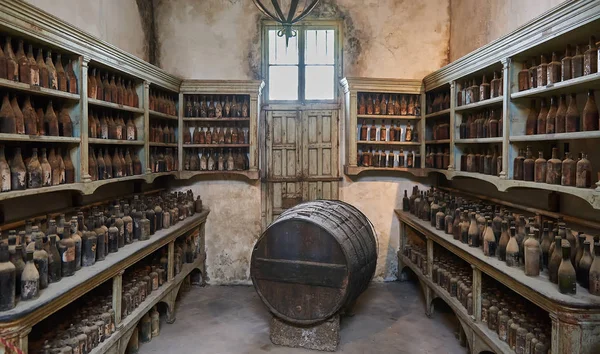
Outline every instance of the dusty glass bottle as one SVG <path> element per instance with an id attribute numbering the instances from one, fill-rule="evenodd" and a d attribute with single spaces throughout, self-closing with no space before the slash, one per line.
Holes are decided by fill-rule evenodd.
<path id="1" fill-rule="evenodd" d="M 560 96 L 559 104 L 556 112 L 554 124 L 554 133 L 565 133 L 566 122 L 567 108 L 566 101 L 566 97 L 564 94 Z M 548 123 L 547 124 L 547 130 L 548 128 Z"/>
<path id="2" fill-rule="evenodd" d="M 512 267 L 519 267 L 520 263 L 520 259 L 519 255 L 520 251 L 518 242 L 516 238 L 516 230 L 513 226 L 510 229 L 510 239 L 506 247 L 506 262 L 507 266 Z"/>
<path id="3" fill-rule="evenodd" d="M 25 131 L 25 134 L 32 135 L 38 135 L 37 125 L 38 127 L 37 116 L 31 104 L 30 97 L 26 95 L 24 102 L 22 111 Z"/>
<path id="4" fill-rule="evenodd" d="M 513 179 L 516 180 L 523 180 L 524 178 L 524 173 L 523 169 L 524 167 L 523 165 L 525 158 L 523 155 L 523 150 L 519 148 L 519 152 L 517 157 L 515 157 L 513 164 Z"/>
<path id="5" fill-rule="evenodd" d="M 17 100 L 17 96 L 13 96 L 12 100 L 11 101 L 11 107 L 12 107 L 15 118 L 15 125 L 16 133 L 19 134 L 25 134 L 25 128 L 24 117 L 20 108 Z"/>
<path id="6" fill-rule="evenodd" d="M 571 262 L 571 246 L 569 242 L 563 239 L 561 246 L 562 260 L 558 269 L 557 277 L 559 289 L 560 292 L 564 294 L 576 294 L 576 273 L 574 268 Z"/>
<path id="7" fill-rule="evenodd" d="M 477 224 L 476 215 L 474 212 L 471 212 L 469 216 L 470 218 L 468 233 L 468 243 L 470 247 L 479 247 L 479 229 Z"/>
<path id="8" fill-rule="evenodd" d="M 558 283 L 558 270 L 561 263 L 562 257 L 562 250 L 561 245 L 562 238 L 559 236 L 555 236 L 553 246 L 554 244 L 554 249 L 551 253 L 551 257 L 548 266 L 548 273 L 550 281 L 554 283 Z"/>
<path id="9" fill-rule="evenodd" d="M 43 289 L 47 288 L 49 280 L 48 278 L 49 268 L 48 258 L 49 258 L 48 254 L 43 248 L 43 241 L 41 237 L 37 237 L 35 241 L 35 250 L 33 253 L 33 260 L 36 268 L 38 272 L 39 285 L 39 289 Z M 37 226 L 33 226 L 33 232 L 38 233 Z M 27 264 L 22 276 L 22 285 L 25 272 L 27 269 Z M 20 295 L 23 297 L 23 288 Z"/>
<path id="10" fill-rule="evenodd" d="M 598 49 L 596 45 L 596 41 L 595 36 L 590 36 L 588 48 L 583 55 L 583 75 L 590 75 L 598 72 Z"/>
<path id="11" fill-rule="evenodd" d="M 557 111 L 558 110 L 556 98 L 557 97 L 553 96 L 551 98 L 550 109 L 548 110 L 548 114 L 546 118 L 546 122 L 545 133 L 548 134 L 554 134 L 556 129 Z"/>
<path id="12" fill-rule="evenodd" d="M 536 134 L 537 128 L 537 121 L 538 113 L 536 109 L 536 101 L 532 100 L 530 104 L 529 114 L 528 115 L 526 121 L 526 135 L 532 135 Z"/>
<path id="13" fill-rule="evenodd" d="M 571 153 L 567 151 L 565 158 L 562 162 L 561 171 L 562 169 L 561 180 L 561 185 L 566 186 L 575 186 L 576 182 L 576 163 L 571 157 Z"/>
<path id="14" fill-rule="evenodd" d="M 536 122 L 536 130 L 535 134 L 545 134 L 546 132 L 546 123 L 549 111 L 549 110 L 546 105 L 546 100 L 542 98 L 541 103 L 540 109 Z"/>
<path id="15" fill-rule="evenodd" d="M 593 260 L 591 253 L 590 246 L 591 245 L 590 241 L 585 240 L 583 243 L 583 254 L 581 258 L 577 264 L 577 278 L 581 285 L 585 288 L 589 288 L 590 273 Z"/>
<path id="16" fill-rule="evenodd" d="M 561 60 L 561 79 L 562 81 L 569 80 L 572 78 L 571 63 L 572 59 L 571 54 L 571 46 L 567 45 L 564 56 Z"/>
<path id="17" fill-rule="evenodd" d="M 580 127 L 580 115 L 577 107 L 576 98 L 576 94 L 572 93 L 570 97 L 570 101 L 567 110 L 565 118 L 565 132 L 575 132 L 579 131 Z"/>
<path id="18" fill-rule="evenodd" d="M 440 207 L 435 215 L 435 226 L 437 230 L 445 230 L 445 222 L 446 220 L 445 207 Z"/>
<path id="19" fill-rule="evenodd" d="M 59 136 L 60 134 L 59 126 L 59 122 L 54 110 L 52 100 L 49 100 L 44 117 L 44 121 L 45 131 L 49 136 Z"/>
<path id="20" fill-rule="evenodd" d="M 523 68 L 519 71 L 518 76 L 518 91 L 522 91 L 527 90 L 529 89 L 530 81 L 530 76 L 529 78 L 530 73 L 528 67 L 527 69 L 527 64 L 523 64 Z"/>
<path id="21" fill-rule="evenodd" d="M 10 134 L 17 134 L 17 129 L 16 116 L 10 102 L 8 94 L 5 94 L 3 100 L 2 105 L 0 109 L 0 132 Z"/>
<path id="22" fill-rule="evenodd" d="M 46 57 L 46 62 L 45 60 L 46 67 L 48 71 L 48 78 L 49 88 L 53 89 L 58 90 L 58 82 L 57 71 L 52 60 L 52 55 L 51 51 L 48 51 Z"/>
<path id="23" fill-rule="evenodd" d="M 543 151 L 539 151 L 539 154 L 538 159 L 535 160 L 534 165 L 534 181 L 540 183 L 545 183 L 546 181 L 547 163 L 546 159 L 543 158 Z"/>
<path id="24" fill-rule="evenodd" d="M 48 161 L 46 153 L 46 148 L 42 148 L 41 151 L 41 157 L 40 161 L 42 172 L 42 186 L 44 187 L 51 186 L 52 184 L 52 168 L 49 162 Z"/>
<path id="25" fill-rule="evenodd" d="M 496 255 L 496 251 L 497 245 L 496 238 L 493 231 L 492 224 L 492 220 L 487 219 L 487 226 L 484 233 L 483 242 L 483 247 L 484 255 L 491 257 L 493 257 Z"/>
<path id="26" fill-rule="evenodd" d="M 548 66 L 545 55 L 541 55 L 540 58 L 540 65 L 537 66 L 537 82 L 536 80 L 537 86 L 535 87 L 540 87 L 548 85 L 547 84 L 547 72 Z"/>
<path id="27" fill-rule="evenodd" d="M 12 38 L 7 35 L 4 49 L 4 53 L 6 58 L 7 72 L 7 79 L 13 81 L 19 81 L 19 68 L 16 56 L 12 48 Z"/>
<path id="28" fill-rule="evenodd" d="M 71 224 L 70 231 L 64 233 L 64 237 L 59 241 L 58 246 L 58 251 L 60 256 L 61 270 L 62 276 L 67 277 L 74 275 L 76 268 L 76 253 L 77 253 L 74 239 L 70 236 L 77 233 L 77 219 L 71 220 Z"/>
<path id="29" fill-rule="evenodd" d="M 524 160 L 523 161 L 523 179 L 526 181 L 534 181 L 535 175 L 535 162 L 532 156 L 531 146 L 528 146 L 526 152 L 526 156 Z"/>
<path id="30" fill-rule="evenodd" d="M 558 59 L 558 56 L 556 52 L 552 52 L 551 61 L 548 65 L 547 68 L 547 84 L 549 85 L 554 84 L 561 81 L 561 63 Z"/>
<path id="31" fill-rule="evenodd" d="M 599 129 L 599 112 L 595 102 L 594 94 L 594 90 L 588 90 L 588 97 L 584 108 L 582 114 L 582 131 L 594 131 Z"/>
<path id="32" fill-rule="evenodd" d="M 0 44 L 0 79 L 7 79 L 7 58 Z"/>
<path id="33" fill-rule="evenodd" d="M 15 304 L 17 271 L 15 265 L 9 261 L 9 254 L 8 245 L 4 243 L 0 243 L 0 311 L 6 311 L 14 308 Z M 20 279 L 18 285 L 20 287 Z"/>
<path id="34" fill-rule="evenodd" d="M 37 148 L 32 148 L 32 155 L 28 163 L 27 168 L 27 188 L 38 188 L 42 187 L 42 170 L 41 165 L 38 159 Z"/>
<path id="35" fill-rule="evenodd" d="M 21 277 L 21 284 L 18 285 L 21 287 L 21 297 L 20 299 L 24 301 L 33 299 L 37 297 L 41 288 L 41 276 L 36 266 L 34 259 L 34 251 L 28 251 L 26 255 L 26 259 L 27 261 Z M 47 261 L 46 263 L 46 271 L 47 269 Z M 40 246 L 41 249 L 41 243 Z"/>
<path id="36" fill-rule="evenodd" d="M 530 235 L 524 243 L 524 252 L 525 270 L 525 274 L 529 276 L 537 276 L 540 274 L 540 270 L 542 266 L 540 263 L 542 257 L 541 252 L 541 247 L 538 239 L 537 232 Z"/>
<path id="37" fill-rule="evenodd" d="M 11 190 L 11 172 L 9 164 L 7 162 L 5 155 L 5 150 L 3 145 L 0 145 L 0 192 L 6 192 Z"/>
<path id="38" fill-rule="evenodd" d="M 577 45 L 575 50 L 575 54 L 571 58 L 571 77 L 572 79 L 577 78 L 583 76 L 583 56 L 581 52 L 581 48 L 580 45 Z"/>
<path id="39" fill-rule="evenodd" d="M 562 162 L 557 158 L 558 152 L 558 148 L 552 148 L 552 158 L 547 162 L 546 183 L 551 184 L 561 184 L 562 170 Z"/>
<path id="40" fill-rule="evenodd" d="M 592 171 L 591 162 L 587 159 L 587 154 L 583 153 L 581 159 L 577 162 L 576 169 L 576 187 L 581 188 L 590 188 L 592 184 L 592 176 L 591 178 Z"/>
<path id="41" fill-rule="evenodd" d="M 594 242 L 594 252 L 595 256 L 590 267 L 589 276 L 589 293 L 597 296 L 600 296 L 600 242 Z"/>

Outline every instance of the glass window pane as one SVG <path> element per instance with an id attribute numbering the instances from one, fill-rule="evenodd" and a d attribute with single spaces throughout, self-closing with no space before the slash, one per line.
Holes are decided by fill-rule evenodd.
<path id="1" fill-rule="evenodd" d="M 334 30 L 306 30 L 305 53 L 305 60 L 306 64 L 334 64 Z"/>
<path id="2" fill-rule="evenodd" d="M 307 100 L 332 100 L 334 97 L 334 66 L 306 66 L 306 91 L 305 95 Z"/>
<path id="3" fill-rule="evenodd" d="M 269 100 L 298 100 L 298 66 L 271 66 L 269 69 Z"/>
<path id="4" fill-rule="evenodd" d="M 299 64 L 298 45 L 297 37 L 289 38 L 289 47 L 286 47 L 285 37 L 281 37 L 277 36 L 277 30 L 268 30 L 269 44 L 269 64 Z"/>

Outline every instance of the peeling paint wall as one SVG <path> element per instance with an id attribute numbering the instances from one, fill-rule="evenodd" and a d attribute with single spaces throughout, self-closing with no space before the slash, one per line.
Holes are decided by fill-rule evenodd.
<path id="1" fill-rule="evenodd" d="M 563 2 L 563 0 L 537 0 L 533 1 L 513 0 L 450 0 L 451 15 L 450 20 L 451 25 L 450 32 L 450 60 L 453 61 L 465 55 L 478 48 L 491 42 L 521 26 L 555 6 Z"/>
<path id="2" fill-rule="evenodd" d="M 147 49 L 146 49 L 144 33 L 140 16 L 135 0 L 25 0 L 33 5 L 87 32 L 96 37 L 114 45 L 144 60 L 148 61 Z"/>

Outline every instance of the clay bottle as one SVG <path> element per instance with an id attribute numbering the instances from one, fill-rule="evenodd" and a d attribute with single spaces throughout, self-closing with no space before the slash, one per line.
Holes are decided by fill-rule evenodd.
<path id="1" fill-rule="evenodd" d="M 571 78 L 577 78 L 583 76 L 583 56 L 581 53 L 581 49 L 580 44 L 576 46 L 575 54 L 571 59 Z"/>
<path id="2" fill-rule="evenodd" d="M 563 93 L 560 97 L 558 108 L 556 112 L 555 120 L 554 133 L 564 133 L 565 131 L 566 118 L 567 112 L 566 97 Z M 548 131 L 549 122 L 547 122 L 547 129 Z"/>
<path id="3" fill-rule="evenodd" d="M 44 187 L 51 186 L 52 184 L 52 168 L 49 162 L 48 161 L 46 153 L 46 148 L 42 148 L 41 151 L 41 160 L 40 162 L 42 170 L 42 186 Z"/>
<path id="4" fill-rule="evenodd" d="M 585 288 L 589 288 L 589 280 L 590 272 L 593 260 L 590 249 L 590 245 L 591 245 L 590 241 L 585 240 L 585 235 L 583 238 L 584 240 L 579 241 L 584 245 L 582 247 L 583 253 L 577 265 L 577 271 L 576 269 L 577 277 L 577 281 Z"/>
<path id="5" fill-rule="evenodd" d="M 56 62 L 55 66 L 56 70 L 56 75 L 57 79 L 58 89 L 65 92 L 68 92 L 67 75 L 62 64 L 62 59 L 60 54 L 57 54 Z"/>
<path id="6" fill-rule="evenodd" d="M 373 100 L 370 94 L 367 97 L 366 110 L 366 114 L 369 115 L 373 115 L 374 113 L 374 107 Z"/>
<path id="7" fill-rule="evenodd" d="M 72 216 L 70 224 L 70 230 L 66 231 L 66 233 L 70 233 L 70 238 L 72 239 L 74 246 L 74 257 L 75 271 L 81 269 L 82 259 L 82 233 L 78 229 L 78 219 L 76 216 Z M 63 276 L 67 276 L 65 274 L 63 269 Z M 64 258 L 61 253 L 62 258 L 64 262 Z"/>
<path id="8" fill-rule="evenodd" d="M 471 212 L 469 216 L 470 218 L 468 233 L 468 243 L 470 247 L 479 247 L 479 229 L 477 225 L 476 216 L 475 212 Z"/>
<path id="9" fill-rule="evenodd" d="M 535 160 L 534 165 L 534 181 L 540 183 L 545 183 L 546 181 L 547 165 L 547 161 L 543 157 L 543 151 L 539 151 L 539 155 L 538 159 Z"/>
<path id="10" fill-rule="evenodd" d="M 576 94 L 572 93 L 570 97 L 570 101 L 567 110 L 565 120 L 565 132 L 575 132 L 579 131 L 580 127 L 580 115 L 577 107 L 576 98 Z"/>
<path id="11" fill-rule="evenodd" d="M 137 140 L 137 130 L 135 125 L 131 119 L 128 119 L 128 121 L 126 127 L 126 137 L 128 141 L 133 141 Z"/>
<path id="12" fill-rule="evenodd" d="M 90 215 L 87 221 L 87 225 L 86 230 L 82 232 L 81 249 L 81 266 L 86 267 L 90 266 L 95 264 L 96 259 L 97 237 L 95 230 L 95 221 L 94 216 Z"/>
<path id="13" fill-rule="evenodd" d="M 13 158 L 11 162 L 10 170 L 11 176 L 11 190 L 23 190 L 27 188 L 27 171 L 21 155 L 21 149 L 17 147 L 15 150 Z"/>
<path id="14" fill-rule="evenodd" d="M 588 98 L 582 114 L 583 123 L 582 128 L 583 131 L 594 131 L 599 129 L 599 114 L 598 109 L 595 102 L 594 94 L 594 90 L 588 90 Z"/>
<path id="15" fill-rule="evenodd" d="M 493 98 L 495 97 L 499 97 L 503 95 L 503 82 L 502 75 L 498 76 L 496 71 L 494 71 L 494 75 L 492 80 L 491 83 L 491 92 L 490 96 Z M 449 107 L 449 101 L 447 107 L 448 109 Z"/>
<path id="16" fill-rule="evenodd" d="M 562 238 L 559 236 L 555 236 L 554 243 L 554 250 L 551 254 L 551 257 L 548 265 L 548 269 L 549 277 L 550 281 L 554 283 L 558 283 L 558 270 L 561 263 L 562 257 L 562 242 L 561 244 Z M 570 248 L 569 250 L 569 258 L 570 256 Z"/>
<path id="17" fill-rule="evenodd" d="M 7 58 L 0 44 L 0 79 L 7 79 Z"/>
<path id="18" fill-rule="evenodd" d="M 556 99 L 553 95 L 551 98 L 550 108 L 547 115 L 546 122 L 545 133 L 548 134 L 553 134 L 555 133 L 555 129 L 557 117 L 557 108 L 558 110 Z"/>
<path id="19" fill-rule="evenodd" d="M 27 188 L 38 188 L 42 187 L 42 170 L 41 165 L 38 159 L 37 148 L 32 148 L 32 155 L 27 166 L 27 172 L 28 176 L 27 183 Z"/>
<path id="20" fill-rule="evenodd" d="M 115 80 L 115 76 L 113 73 L 110 78 L 109 84 L 110 102 L 114 103 L 118 103 L 118 92 L 117 85 Z"/>
<path id="21" fill-rule="evenodd" d="M 30 44 L 28 47 L 27 59 L 29 63 L 30 72 L 31 84 L 35 86 L 39 86 L 40 85 L 40 81 L 39 68 L 35 58 L 34 59 L 33 50 L 33 46 Z"/>
<path id="22" fill-rule="evenodd" d="M 410 142 L 413 141 L 413 131 L 410 120 L 407 124 L 406 130 L 405 139 L 406 142 Z"/>
<path id="23" fill-rule="evenodd" d="M 592 263 L 590 267 L 589 276 L 589 292 L 593 295 L 600 296 L 600 242 L 594 242 L 594 252 L 595 256 Z"/>
<path id="24" fill-rule="evenodd" d="M 67 65 L 65 69 L 67 76 L 68 92 L 73 94 L 77 94 L 78 90 L 77 76 L 76 75 L 73 68 L 73 63 L 71 59 L 69 59 Z"/>
<path id="25" fill-rule="evenodd" d="M 590 188 L 592 184 L 591 176 L 592 172 L 591 162 L 587 159 L 587 154 L 582 153 L 582 158 L 577 162 L 576 169 L 576 187 L 581 188 Z"/>
<path id="26" fill-rule="evenodd" d="M 54 111 L 52 102 L 53 101 L 49 100 L 44 118 L 45 132 L 50 136 L 59 136 L 60 131 L 59 128 L 59 124 L 58 119 Z"/>
<path id="27" fill-rule="evenodd" d="M 9 166 L 5 157 L 5 150 L 3 145 L 0 145 L 0 192 L 6 192 L 11 190 L 11 171 Z"/>
<path id="28" fill-rule="evenodd" d="M 547 69 L 547 84 L 549 85 L 554 84 L 561 81 L 561 63 L 558 59 L 558 55 L 554 52 L 553 51 L 551 59 L 552 57 L 552 61 L 548 64 Z"/>
<path id="29" fill-rule="evenodd" d="M 529 78 L 530 73 L 529 69 L 528 69 L 526 64 L 525 63 L 520 71 L 519 70 L 518 77 L 518 90 L 521 91 L 527 90 L 531 87 L 529 87 L 530 83 L 530 76 Z"/>
<path id="30" fill-rule="evenodd" d="M 552 241 L 549 234 L 547 226 L 547 224 L 545 221 L 542 236 L 542 240 L 540 246 L 541 246 L 543 266 L 547 268 L 548 268 L 549 264 L 550 256 L 550 248 Z"/>
<path id="31" fill-rule="evenodd" d="M 562 170 L 562 162 L 557 158 L 558 152 L 558 148 L 552 148 L 552 158 L 547 162 L 546 183 L 551 184 L 561 184 Z"/>
<path id="32" fill-rule="evenodd" d="M 546 101 L 547 100 L 543 99 L 541 101 L 541 105 L 537 120 L 536 134 L 545 134 L 546 132 L 546 122 L 548 115 L 549 111 L 547 107 L 546 106 Z"/>
<path id="33" fill-rule="evenodd" d="M 530 108 L 528 116 L 526 122 L 526 135 L 532 135 L 536 134 L 537 129 L 537 125 L 538 113 L 536 109 L 536 101 L 532 99 L 530 106 Z"/>
<path id="34" fill-rule="evenodd" d="M 446 229 L 445 218 L 445 207 L 441 206 L 435 216 L 435 228 L 438 230 L 444 230 Z"/>
<path id="35" fill-rule="evenodd" d="M 358 108 L 357 108 L 359 116 L 360 115 L 365 115 L 366 113 L 366 106 L 365 95 L 363 94 L 361 94 L 358 103 Z M 228 112 L 227 112 L 225 117 L 228 117 Z M 227 105 L 228 103 L 228 98 L 226 103 Z"/>
<path id="36" fill-rule="evenodd" d="M 575 186 L 576 180 L 576 163 L 571 157 L 571 153 L 567 152 L 564 160 L 563 160 L 561 169 L 562 169 L 561 181 L 561 185 L 566 186 Z"/>
<path id="37" fill-rule="evenodd" d="M 16 133 L 19 134 L 25 134 L 25 128 L 24 117 L 21 110 L 20 110 L 16 95 L 15 97 L 14 95 L 11 101 L 11 107 L 12 107 L 15 118 L 15 123 Z"/>
<path id="38" fill-rule="evenodd" d="M 510 239 L 506 247 L 506 262 L 507 266 L 512 267 L 519 267 L 520 263 L 519 250 L 519 245 L 517 240 L 515 236 L 516 235 L 516 231 L 515 227 L 510 227 Z"/>
<path id="39" fill-rule="evenodd" d="M 548 64 L 547 64 L 545 55 L 541 55 L 540 58 L 540 65 L 537 66 L 537 86 L 535 87 L 540 87 L 548 85 L 547 84 L 547 72 Z"/>
<path id="40" fill-rule="evenodd" d="M 598 49 L 596 45 L 596 40 L 594 36 L 590 36 L 588 48 L 584 53 L 583 58 L 583 75 L 588 75 L 596 73 L 598 70 Z"/>
<path id="41" fill-rule="evenodd" d="M 385 123 L 382 123 L 379 133 L 380 137 L 379 136 L 379 141 L 387 141 L 387 131 Z"/>
<path id="42" fill-rule="evenodd" d="M 58 250 L 56 240 L 57 242 L 58 237 L 56 234 L 48 235 L 49 242 L 48 263 L 48 279 L 49 283 L 54 283 L 59 282 L 62 278 L 62 270 L 61 258 Z"/>
<path id="43" fill-rule="evenodd" d="M 369 141 L 376 141 L 377 139 L 377 129 L 375 125 L 375 121 L 373 119 L 372 124 L 369 130 Z"/>
<path id="44" fill-rule="evenodd" d="M 16 117 L 10 102 L 8 94 L 5 94 L 3 100 L 2 105 L 0 109 L 0 132 L 8 134 L 17 134 L 17 128 Z"/>
<path id="45" fill-rule="evenodd" d="M 519 150 L 518 156 L 514 159 L 513 168 L 513 179 L 516 180 L 523 180 L 524 178 L 524 172 L 523 170 L 524 166 L 523 166 L 525 158 L 523 155 L 523 151 L 524 150 L 520 149 Z"/>
<path id="46" fill-rule="evenodd" d="M 394 115 L 394 108 L 396 104 L 396 100 L 395 95 L 393 99 L 392 100 L 392 96 L 390 95 L 388 100 L 386 109 L 388 115 Z"/>
<path id="47" fill-rule="evenodd" d="M 29 61 L 26 56 L 24 49 L 24 43 L 21 38 L 18 42 L 18 49 L 15 57 L 19 68 L 19 81 L 28 84 L 33 85 L 31 78 L 31 73 L 29 65 Z"/>
<path id="48" fill-rule="evenodd" d="M 47 51 L 46 59 L 45 63 L 48 71 L 49 83 L 51 89 L 53 89 L 57 90 L 58 88 L 58 79 L 57 72 L 52 60 L 52 55 L 51 51 Z"/>
<path id="49" fill-rule="evenodd" d="M 64 105 L 59 114 L 58 120 L 59 124 L 59 130 L 60 136 L 67 137 L 72 137 L 73 135 L 73 128 L 71 119 L 68 108 Z"/>
<path id="50" fill-rule="evenodd" d="M 39 281 L 39 289 L 43 289 L 47 288 L 48 284 L 48 254 L 43 248 L 43 241 L 41 237 L 35 239 L 35 250 L 33 253 L 33 261 L 37 270 L 37 274 Z M 26 273 L 28 264 L 27 263 L 22 276 L 22 284 L 23 284 L 25 273 Z M 33 232 L 35 233 L 40 230 L 36 230 L 36 226 L 33 226 Z M 22 287 L 21 296 L 23 297 L 24 292 Z"/>
<path id="51" fill-rule="evenodd" d="M 435 196 L 433 201 L 430 205 L 429 207 L 430 213 L 427 220 L 430 220 L 431 226 L 435 227 L 436 225 L 436 215 L 439 210 L 440 210 L 440 206 L 438 204 L 437 196 Z"/>
<path id="52" fill-rule="evenodd" d="M 40 289 L 42 288 L 41 283 L 41 276 L 36 267 L 36 264 L 34 264 L 34 251 L 28 251 L 26 257 L 27 261 L 21 277 L 21 284 L 19 284 L 21 288 L 21 300 L 25 301 L 35 299 L 38 295 Z"/>
<path id="53" fill-rule="evenodd" d="M 528 239 L 524 243 L 524 250 L 525 272 L 526 276 L 538 276 L 540 273 L 541 263 L 540 265 L 541 253 L 541 249 L 537 234 L 538 233 L 534 233 L 529 235 Z"/>
<path id="54" fill-rule="evenodd" d="M 51 168 L 51 185 L 59 185 L 60 183 L 60 168 L 58 159 L 56 156 L 55 149 L 51 148 L 48 156 L 48 160 Z"/>
<path id="55" fill-rule="evenodd" d="M 488 219 L 487 222 L 487 226 L 484 233 L 483 242 L 483 247 L 484 255 L 491 257 L 494 257 L 496 254 L 496 247 L 497 245 L 495 236 L 492 227 L 492 221 Z"/>
<path id="56" fill-rule="evenodd" d="M 483 75 L 482 82 L 480 86 L 479 87 L 479 100 L 481 101 L 486 100 L 490 98 L 490 85 L 487 81 L 487 79 L 485 75 Z"/>
<path id="57" fill-rule="evenodd" d="M 562 249 L 562 260 L 558 269 L 558 281 L 559 291 L 564 294 L 576 294 L 576 272 L 571 262 L 570 256 L 571 252 L 571 245 L 566 241 L 562 241 L 561 247 Z"/>
<path id="58" fill-rule="evenodd" d="M 103 86 L 104 86 L 100 72 L 101 71 L 94 68 L 92 73 L 94 77 L 94 81 L 93 81 L 95 85 L 94 88 L 95 97 L 91 97 L 99 100 L 104 100 L 104 93 Z"/>
<path id="59" fill-rule="evenodd" d="M 38 132 L 37 127 L 38 126 L 37 117 L 35 111 L 31 105 L 30 97 L 26 96 L 24 101 L 22 113 L 24 122 L 25 134 L 32 135 L 37 135 Z"/>
<path id="60" fill-rule="evenodd" d="M 562 81 L 569 80 L 572 78 L 572 73 L 571 64 L 572 60 L 571 53 L 571 49 L 570 45 L 567 45 L 564 56 L 561 60 L 561 77 Z"/>
<path id="61" fill-rule="evenodd" d="M 38 49 L 36 60 L 39 72 L 39 85 L 42 87 L 46 88 L 50 88 L 49 75 L 48 68 L 44 62 L 43 53 L 42 49 Z"/>
<path id="62" fill-rule="evenodd" d="M 387 96 L 385 95 L 383 95 L 380 104 L 380 114 L 385 115 L 387 115 Z"/>
<path id="63" fill-rule="evenodd" d="M 528 146 L 527 149 L 526 153 L 526 157 L 523 161 L 523 179 L 526 181 L 534 181 L 535 171 L 535 167 L 534 169 L 535 162 L 533 158 L 532 159 L 532 154 L 531 147 Z"/>
<path id="64" fill-rule="evenodd" d="M 13 81 L 19 81 L 19 68 L 15 54 L 12 48 L 11 37 L 7 35 L 4 49 L 4 53 L 6 57 L 7 65 L 7 79 Z"/>
<path id="65" fill-rule="evenodd" d="M 20 276 L 17 278 L 17 268 L 10 260 L 8 245 L 4 243 L 0 243 L 0 312 L 9 310 L 15 307 L 16 286 L 20 286 Z"/>

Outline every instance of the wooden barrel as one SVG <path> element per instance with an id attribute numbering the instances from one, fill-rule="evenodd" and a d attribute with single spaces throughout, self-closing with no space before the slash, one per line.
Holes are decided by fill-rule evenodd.
<path id="1" fill-rule="evenodd" d="M 266 229 L 255 245 L 251 261 L 251 277 L 256 290 L 262 300 L 274 315 L 290 323 L 307 325 L 324 321 L 354 302 L 367 287 L 375 272 L 377 257 L 377 238 L 373 227 L 368 218 L 352 205 L 339 201 L 320 200 L 300 204 L 286 211 Z"/>

